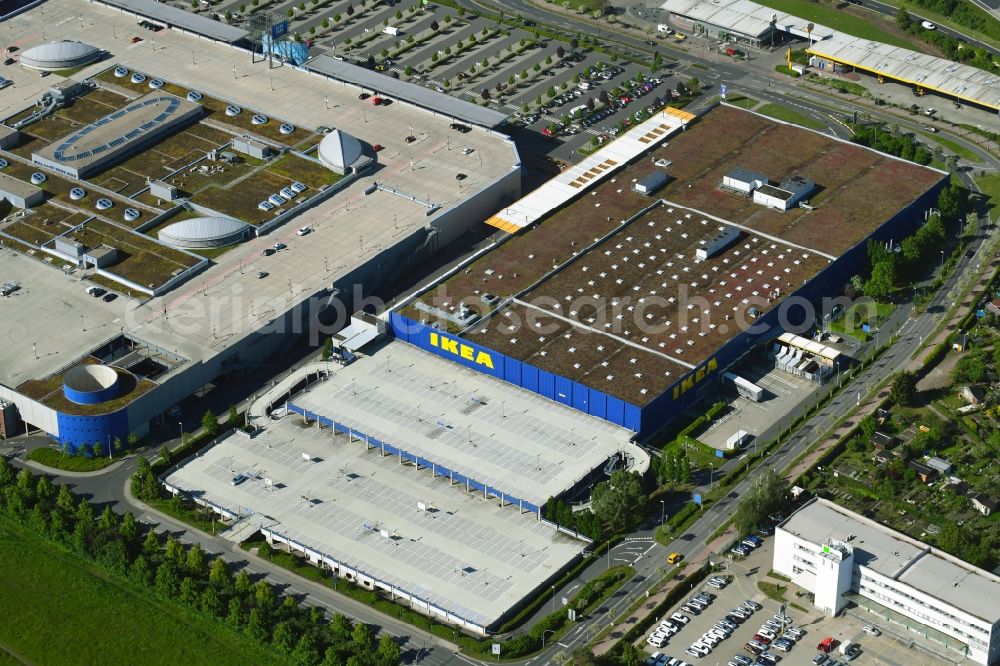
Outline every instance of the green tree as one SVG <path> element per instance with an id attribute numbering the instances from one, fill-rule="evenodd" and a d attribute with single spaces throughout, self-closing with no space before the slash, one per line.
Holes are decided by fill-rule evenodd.
<path id="1" fill-rule="evenodd" d="M 245 612 L 242 604 L 239 598 L 234 597 L 229 600 L 226 619 L 229 626 L 235 629 L 241 629 L 245 621 Z"/>
<path id="2" fill-rule="evenodd" d="M 147 587 L 150 585 L 151 571 L 146 557 L 140 554 L 133 561 L 129 569 L 128 577 L 135 584 L 141 587 Z"/>
<path id="3" fill-rule="evenodd" d="M 235 405 L 230 405 L 228 412 L 227 419 L 227 424 L 228 428 L 233 429 L 237 428 L 240 423 L 240 418 Z"/>
<path id="4" fill-rule="evenodd" d="M 101 530 L 106 533 L 110 532 L 116 528 L 118 523 L 117 515 L 112 511 L 109 505 L 106 505 L 99 520 L 98 525 Z"/>
<path id="5" fill-rule="evenodd" d="M 219 617 L 222 612 L 222 600 L 219 594 L 214 587 L 208 586 L 202 592 L 198 601 L 198 605 L 203 612 L 215 617 Z"/>
<path id="6" fill-rule="evenodd" d="M 905 371 L 895 375 L 892 381 L 890 393 L 890 398 L 896 405 L 905 406 L 912 406 L 915 401 L 917 393 L 917 378 L 914 373 Z"/>
<path id="7" fill-rule="evenodd" d="M 258 607 L 266 611 L 271 611 L 277 606 L 277 596 L 273 587 L 266 580 L 262 580 L 257 582 L 254 588 L 255 599 Z"/>
<path id="8" fill-rule="evenodd" d="M 157 567 L 154 585 L 156 592 L 161 596 L 165 598 L 173 598 L 176 594 L 179 583 L 175 567 L 173 561 L 166 560 Z"/>
<path id="9" fill-rule="evenodd" d="M 297 666 L 313 666 L 320 661 L 318 649 L 315 640 L 311 634 L 306 631 L 299 639 L 296 645 L 290 656 L 291 663 Z M 390 663 L 394 664 L 399 663 L 398 660 Z"/>
<path id="10" fill-rule="evenodd" d="M 741 500 L 733 519 L 734 525 L 740 535 L 749 534 L 767 518 L 770 514 L 783 509 L 787 501 L 788 493 L 787 482 L 772 468 L 767 468 L 754 482 Z"/>
<path id="11" fill-rule="evenodd" d="M 644 656 L 634 644 L 629 641 L 622 641 L 622 648 L 619 659 L 619 663 L 623 666 L 639 666 L 642 662 Z"/>
<path id="12" fill-rule="evenodd" d="M 295 646 L 296 642 L 295 636 L 288 622 L 279 622 L 274 628 L 272 636 L 272 645 L 280 652 L 287 655 L 291 653 Z"/>
<path id="13" fill-rule="evenodd" d="M 910 16 L 904 6 L 901 5 L 896 13 L 895 22 L 898 28 L 903 31 L 910 31 L 912 27 L 912 22 Z"/>
<path id="14" fill-rule="evenodd" d="M 228 567 L 226 563 L 220 556 L 212 561 L 209 572 L 209 583 L 217 589 L 225 593 L 229 593 L 233 587 L 233 581 Z"/>
<path id="15" fill-rule="evenodd" d="M 138 528 L 136 520 L 134 516 L 131 512 L 126 512 L 123 517 L 121 525 L 119 529 L 119 534 L 124 538 L 127 543 L 132 542 L 135 538 L 137 534 Z"/>
<path id="16" fill-rule="evenodd" d="M 353 628 L 351 620 L 341 613 L 334 613 L 330 619 L 329 627 L 331 634 L 339 640 L 347 640 L 351 635 Z"/>
<path id="17" fill-rule="evenodd" d="M 245 570 L 242 570 L 236 574 L 234 585 L 236 592 L 245 597 L 249 596 L 254 590 L 253 582 L 249 575 Z"/>
<path id="18" fill-rule="evenodd" d="M 214 439 L 218 434 L 219 428 L 217 418 L 210 410 L 206 410 L 201 420 L 202 426 L 206 435 L 209 439 Z"/>
<path id="19" fill-rule="evenodd" d="M 937 200 L 937 207 L 940 211 L 943 218 L 947 220 L 953 220 L 959 217 L 965 207 L 967 200 L 967 191 L 963 188 L 954 184 L 952 184 L 941 190 Z"/>
<path id="20" fill-rule="evenodd" d="M 147 557 L 153 558 L 159 555 L 161 549 L 161 545 L 158 537 L 154 530 L 149 529 L 144 540 L 142 551 Z"/>
<path id="21" fill-rule="evenodd" d="M 253 641 L 263 644 L 268 640 L 270 633 L 263 613 L 258 607 L 251 610 L 244 629 L 244 633 Z"/>
<path id="22" fill-rule="evenodd" d="M 398 664 L 400 657 L 400 646 L 391 635 L 385 633 L 381 635 L 378 643 L 377 656 L 379 661 L 387 666 Z"/>
<path id="23" fill-rule="evenodd" d="M 196 583 L 191 577 L 185 576 L 181 582 L 179 596 L 182 602 L 194 608 L 198 607 L 200 599 Z"/>
<path id="24" fill-rule="evenodd" d="M 187 553 L 186 564 L 187 571 L 200 579 L 204 577 L 208 570 L 206 556 L 200 544 L 196 543 L 189 548 Z"/>
<path id="25" fill-rule="evenodd" d="M 592 509 L 599 520 L 603 523 L 611 526 L 613 531 L 617 531 L 631 527 L 642 513 L 643 503 L 645 498 L 638 475 L 624 470 L 618 470 L 613 472 L 609 480 L 597 484 L 592 494 Z"/>
<path id="26" fill-rule="evenodd" d="M 363 622 L 358 622 L 354 627 L 351 637 L 355 647 L 355 652 L 363 654 L 367 654 L 371 652 L 374 646 L 374 635 L 370 626 Z"/>

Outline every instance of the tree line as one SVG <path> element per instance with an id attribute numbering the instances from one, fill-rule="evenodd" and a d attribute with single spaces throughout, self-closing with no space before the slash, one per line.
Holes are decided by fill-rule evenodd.
<path id="1" fill-rule="evenodd" d="M 256 645 L 297 666 L 369 666 L 393 666 L 400 661 L 400 646 L 387 634 L 377 640 L 372 628 L 335 613 L 329 620 L 320 608 L 304 608 L 293 597 L 281 594 L 266 580 L 254 581 L 243 568 L 236 573 L 220 556 L 213 559 L 197 544 L 187 547 L 169 535 L 165 541 L 150 527 L 140 524 L 130 512 L 118 517 L 107 505 L 98 517 L 88 500 L 75 496 L 66 485 L 54 485 L 47 476 L 36 476 L 24 468 L 17 473 L 6 458 L 0 458 L 0 516 L 61 549 L 93 561 L 110 573 L 167 602 L 182 604 L 202 615 L 221 622 Z"/>
<path id="2" fill-rule="evenodd" d="M 968 205 L 968 190 L 953 184 L 942 190 L 937 199 L 938 213 L 931 214 L 926 222 L 912 234 L 901 240 L 898 252 L 879 241 L 868 240 L 867 250 L 870 266 L 870 276 L 863 284 L 863 294 L 876 300 L 882 300 L 899 287 L 927 271 L 928 265 L 945 246 L 947 235 L 943 219 L 955 220 Z"/>

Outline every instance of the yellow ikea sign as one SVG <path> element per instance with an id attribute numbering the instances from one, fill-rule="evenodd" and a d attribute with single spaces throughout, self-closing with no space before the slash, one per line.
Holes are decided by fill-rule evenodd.
<path id="1" fill-rule="evenodd" d="M 708 360 L 706 364 L 696 369 L 681 380 L 680 384 L 673 388 L 673 399 L 677 399 L 703 380 L 708 375 L 717 369 L 718 365 L 717 360 L 713 358 Z"/>
<path id="2" fill-rule="evenodd" d="M 474 347 L 461 343 L 457 340 L 443 336 L 432 331 L 429 336 L 430 345 L 448 352 L 459 357 L 490 369 L 494 369 L 494 364 L 490 355 L 482 350 L 476 350 Z"/>

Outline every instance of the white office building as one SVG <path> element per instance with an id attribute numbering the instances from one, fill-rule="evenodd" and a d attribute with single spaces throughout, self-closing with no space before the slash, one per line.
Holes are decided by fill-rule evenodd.
<path id="1" fill-rule="evenodd" d="M 939 642 L 963 652 L 975 662 L 992 665 L 1000 662 L 1000 577 L 888 528 L 826 500 L 817 497 L 776 527 L 773 569 L 814 594 L 815 606 L 834 616 L 853 600 L 899 625 L 935 638 Z"/>

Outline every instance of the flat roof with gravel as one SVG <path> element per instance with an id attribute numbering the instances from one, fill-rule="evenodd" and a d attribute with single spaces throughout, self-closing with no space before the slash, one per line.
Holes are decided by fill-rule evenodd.
<path id="1" fill-rule="evenodd" d="M 435 606 L 478 626 L 489 627 L 582 552 L 586 544 L 511 506 L 502 507 L 430 473 L 399 462 L 342 435 L 334 437 L 329 429 L 302 428 L 294 415 L 279 423 L 269 422 L 267 431 L 252 438 L 238 432 L 185 464 L 165 478 L 166 483 L 240 515 L 253 514 L 263 527 L 311 550 L 327 560 L 368 577 Z M 252 478 L 235 487 L 231 482 L 236 474 L 245 473 Z"/>
<path id="2" fill-rule="evenodd" d="M 646 405 L 758 317 L 781 304 L 782 300 L 947 175 L 818 133 L 725 105 L 699 118 L 646 157 L 617 172 L 531 228 L 493 249 L 403 307 L 400 313 L 416 321 L 427 321 L 516 359 L 638 405 Z M 721 189 L 721 181 L 736 166 L 762 173 L 776 184 L 796 175 L 819 184 L 808 208 L 777 211 L 754 203 L 750 197 Z M 633 191 L 632 184 L 659 170 L 672 178 L 654 201 Z M 733 241 L 705 259 L 697 255 L 711 239 L 728 228 L 739 232 Z M 462 319 L 462 313 L 471 311 L 476 317 Z"/>

